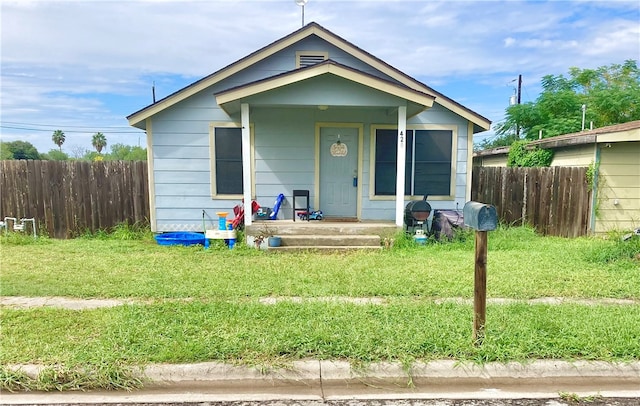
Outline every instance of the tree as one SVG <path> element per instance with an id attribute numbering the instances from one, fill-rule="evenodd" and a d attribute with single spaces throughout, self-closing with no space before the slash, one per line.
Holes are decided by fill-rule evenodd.
<path id="1" fill-rule="evenodd" d="M 112 160 L 147 160 L 147 154 L 146 149 L 142 148 L 138 146 L 131 146 L 119 143 L 111 145 L 111 153 L 105 159 Z"/>
<path id="2" fill-rule="evenodd" d="M 106 137 L 100 132 L 93 134 L 92 140 L 92 144 L 96 151 L 100 154 L 103 148 L 106 147 L 107 143 Z"/>
<path id="3" fill-rule="evenodd" d="M 55 130 L 53 133 L 52 138 L 53 142 L 58 146 L 60 151 L 61 151 L 61 147 L 65 141 L 65 135 L 63 131 L 59 130 Z"/>
<path id="4" fill-rule="evenodd" d="M 13 153 L 9 148 L 6 142 L 0 142 L 0 160 L 13 160 Z"/>
<path id="5" fill-rule="evenodd" d="M 65 152 L 58 150 L 53 149 L 48 152 L 49 153 L 43 154 L 42 154 L 41 158 L 46 160 L 61 161 L 65 161 L 69 159 L 69 157 Z"/>
<path id="6" fill-rule="evenodd" d="M 3 149 L 2 157 L 9 156 L 10 153 L 13 159 L 25 159 L 38 160 L 42 158 L 36 148 L 30 143 L 25 141 L 14 141 L 10 142 L 2 142 L 2 151 Z M 4 152 L 5 148 L 8 152 Z"/>
<path id="7" fill-rule="evenodd" d="M 90 151 L 85 148 L 85 147 L 79 145 L 75 145 L 71 147 L 71 156 L 75 159 L 81 159 Z"/>
<path id="8" fill-rule="evenodd" d="M 593 69 L 570 68 L 568 77 L 561 75 L 548 75 L 543 77 L 541 84 L 543 89 L 536 101 L 507 107 L 505 120 L 497 125 L 496 132 L 500 137 L 484 145 L 487 147 L 509 145 L 515 140 L 516 128 L 520 128 L 521 138 L 529 140 L 537 139 L 541 130 L 543 138 L 582 131 L 582 106 L 585 105 L 585 128 L 589 128 L 591 121 L 596 128 L 640 119 L 640 77 L 640 71 L 635 60 L 628 60 L 621 64 L 613 64 Z"/>

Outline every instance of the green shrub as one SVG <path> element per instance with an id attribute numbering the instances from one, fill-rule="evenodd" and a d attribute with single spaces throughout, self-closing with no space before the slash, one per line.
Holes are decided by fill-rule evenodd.
<path id="1" fill-rule="evenodd" d="M 151 237 L 151 231 L 148 223 L 138 222 L 133 224 L 121 223 L 115 226 L 110 234 L 111 238 L 121 240 L 140 240 Z"/>
<path id="2" fill-rule="evenodd" d="M 414 239 L 412 235 L 403 231 L 398 231 L 390 240 L 392 244 L 391 248 L 396 249 L 403 249 L 412 248 L 418 246 Z"/>
<path id="3" fill-rule="evenodd" d="M 24 245 L 45 244 L 50 242 L 48 237 L 44 236 L 39 236 L 35 237 L 31 234 L 22 232 L 15 232 L 11 231 L 7 232 L 4 230 L 0 230 L 0 240 L 1 244 L 16 245 Z"/>
<path id="4" fill-rule="evenodd" d="M 601 241 L 601 243 L 590 249 L 586 254 L 586 259 L 591 262 L 596 263 L 608 263 L 620 260 L 632 260 L 637 259 L 640 254 L 640 236 L 634 235 L 627 239 L 623 238 L 624 233 L 615 232 L 610 234 L 608 238 Z"/>
<path id="5" fill-rule="evenodd" d="M 152 233 L 148 223 L 144 222 L 138 222 L 131 224 L 125 222 L 118 224 L 110 229 L 101 229 L 94 231 L 87 230 L 78 236 L 78 238 L 104 240 L 110 239 L 119 240 L 140 240 L 152 238 Z"/>
<path id="6" fill-rule="evenodd" d="M 507 162 L 507 167 L 546 167 L 550 166 L 553 158 L 553 150 L 539 149 L 540 148 L 528 149 L 526 147 L 529 142 L 524 140 L 520 140 L 513 143 L 510 147 Z"/>

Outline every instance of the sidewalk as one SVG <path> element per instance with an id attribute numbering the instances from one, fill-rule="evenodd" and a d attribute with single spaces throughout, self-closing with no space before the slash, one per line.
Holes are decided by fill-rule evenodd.
<path id="1" fill-rule="evenodd" d="M 492 363 L 481 365 L 451 361 L 438 361 L 414 364 L 408 372 L 402 365 L 395 363 L 377 363 L 364 368 L 352 367 L 348 362 L 308 360 L 294 362 L 290 367 L 270 370 L 217 363 L 207 363 L 176 365 L 151 365 L 144 371 L 150 381 L 143 390 L 127 392 L 2 393 L 1 403 L 11 405 L 25 404 L 116 403 L 218 402 L 225 401 L 332 401 L 354 399 L 527 399 L 560 398 L 562 393 L 566 396 L 619 398 L 640 398 L 640 361 L 629 363 L 542 361 L 527 363 Z M 25 367 L 25 371 L 32 374 L 37 373 L 37 367 Z"/>

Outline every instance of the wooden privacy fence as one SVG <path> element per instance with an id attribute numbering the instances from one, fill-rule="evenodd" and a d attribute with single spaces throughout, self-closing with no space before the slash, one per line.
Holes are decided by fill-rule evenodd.
<path id="1" fill-rule="evenodd" d="M 68 238 L 82 232 L 109 228 L 121 223 L 148 222 L 149 212 L 147 165 L 146 161 L 108 161 L 100 162 L 66 161 L 12 160 L 0 161 L 0 220 L 5 217 L 26 218 L 34 218 L 40 232 L 56 238 Z"/>
<path id="2" fill-rule="evenodd" d="M 591 194 L 586 174 L 587 167 L 508 168 L 504 167 L 473 167 L 472 200 L 494 205 L 500 221 L 510 224 L 528 224 L 535 227 L 538 232 L 547 235 L 570 237 L 586 235 L 589 231 L 591 204 Z"/>

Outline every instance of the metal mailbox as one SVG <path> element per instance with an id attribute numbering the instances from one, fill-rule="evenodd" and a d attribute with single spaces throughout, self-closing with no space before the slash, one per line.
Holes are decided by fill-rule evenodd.
<path id="1" fill-rule="evenodd" d="M 482 203 L 470 201 L 464 205 L 463 212 L 464 225 L 472 228 L 478 231 L 491 231 L 497 229 L 497 213 L 494 206 Z"/>

